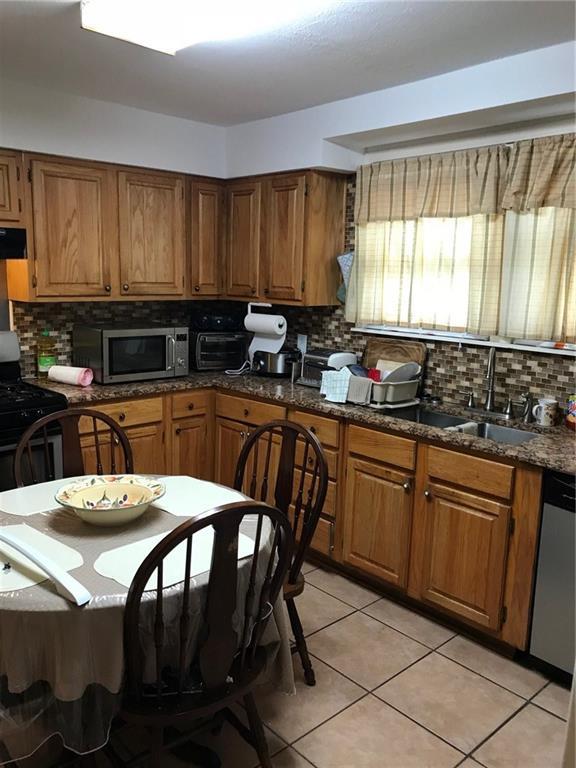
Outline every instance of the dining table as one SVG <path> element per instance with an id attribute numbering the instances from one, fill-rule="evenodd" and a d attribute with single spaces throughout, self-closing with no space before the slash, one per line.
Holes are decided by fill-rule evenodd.
<path id="1" fill-rule="evenodd" d="M 89 592 L 89 601 L 81 606 L 61 595 L 43 570 L 22 558 L 14 560 L 14 553 L 0 540 L 0 765 L 31 756 L 42 745 L 57 736 L 65 748 L 80 755 L 96 751 L 108 742 L 113 721 L 121 707 L 124 673 L 123 615 L 131 578 L 154 545 L 186 519 L 223 504 L 248 499 L 244 494 L 211 482 L 185 476 L 163 476 L 158 478 L 166 487 L 165 495 L 150 506 L 141 517 L 123 526 L 104 527 L 87 524 L 73 510 L 59 505 L 54 498 L 58 490 L 72 479 L 58 480 L 0 492 L 0 529 L 31 542 L 59 563 Z M 268 658 L 263 680 L 288 694 L 295 693 L 289 630 L 281 594 L 261 639 Z M 210 568 L 194 574 L 191 587 L 195 592 L 193 626 L 198 634 L 202 626 L 202 610 Z M 247 515 L 240 530 L 243 539 L 255 541 L 255 522 Z M 245 557 L 245 567 L 239 551 L 239 596 L 251 559 Z M 176 582 L 167 588 L 176 596 L 182 585 Z M 263 536 L 261 546 L 271 546 Z"/>

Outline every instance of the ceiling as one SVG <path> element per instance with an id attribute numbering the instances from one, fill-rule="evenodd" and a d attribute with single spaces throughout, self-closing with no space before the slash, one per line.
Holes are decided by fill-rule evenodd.
<path id="1" fill-rule="evenodd" d="M 5 77 L 38 86 L 219 125 L 232 125 L 289 112 L 417 80 L 502 57 L 571 40 L 575 35 L 575 5 L 569 0 L 435 1 L 341 0 L 331 10 L 304 23 L 253 38 L 192 46 L 173 57 L 80 29 L 80 3 L 69 0 L 0 0 L 0 70 Z"/>

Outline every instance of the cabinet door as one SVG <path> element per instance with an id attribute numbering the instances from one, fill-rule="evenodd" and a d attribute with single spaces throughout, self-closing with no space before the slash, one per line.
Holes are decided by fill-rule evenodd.
<path id="1" fill-rule="evenodd" d="M 37 291 L 37 296 L 106 296 L 114 292 L 111 275 L 111 260 L 117 244 L 117 225 L 113 214 L 115 197 L 113 172 L 103 167 L 78 164 L 55 163 L 33 160 L 32 165 L 32 184 Z"/>
<path id="2" fill-rule="evenodd" d="M 227 200 L 228 231 L 227 246 L 227 295 L 251 298 L 256 297 L 259 291 L 260 233 L 261 223 L 261 182 L 245 182 L 228 186 Z"/>
<path id="3" fill-rule="evenodd" d="M 15 224 L 20 222 L 22 218 L 21 170 L 21 159 L 17 152 L 0 151 L 0 222 L 7 222 L 11 224 Z"/>
<path id="4" fill-rule="evenodd" d="M 215 436 L 215 459 L 214 474 L 216 482 L 228 487 L 233 487 L 237 461 L 248 430 L 247 426 L 238 422 L 217 418 Z"/>
<path id="5" fill-rule="evenodd" d="M 267 298 L 297 300 L 302 297 L 303 289 L 304 229 L 306 178 L 304 174 L 281 176 L 272 179 L 266 184 L 265 207 L 265 223 L 266 241 L 261 260 L 261 266 L 264 277 L 263 293 Z"/>
<path id="6" fill-rule="evenodd" d="M 508 505 L 438 484 L 430 483 L 426 489 L 426 495 L 422 501 L 423 513 L 419 518 L 422 525 L 423 547 L 422 578 L 420 588 L 421 599 L 490 629 L 498 629 L 501 623 L 501 610 L 506 570 L 506 565 L 511 509 Z"/>
<path id="7" fill-rule="evenodd" d="M 174 475 L 187 475 L 207 480 L 211 480 L 212 461 L 208 419 L 207 415 L 201 415 L 190 418 L 182 419 L 172 424 L 172 470 Z"/>
<path id="8" fill-rule="evenodd" d="M 410 474 L 393 470 L 374 463 L 350 457 L 347 464 L 346 497 L 343 538 L 343 561 L 398 587 L 404 587 L 407 581 L 413 497 L 412 488 L 413 482 Z"/>
<path id="9" fill-rule="evenodd" d="M 184 187 L 184 177 L 177 175 L 159 175 L 143 173 L 119 172 L 118 177 L 119 202 L 121 294 L 126 295 L 184 295 L 185 236 Z"/>
<path id="10" fill-rule="evenodd" d="M 125 430 L 132 449 L 134 465 L 134 471 L 138 474 L 166 474 L 166 466 L 164 432 L 162 424 L 153 424 L 148 426 L 133 427 Z M 86 435 L 81 437 L 81 443 L 84 466 L 85 474 L 96 474 L 96 456 L 95 441 L 93 435 Z M 99 443 L 103 467 L 110 467 L 110 438 L 108 432 L 99 437 Z M 119 474 L 126 470 L 120 458 L 118 438 L 114 437 L 117 446 L 116 453 Z"/>
<path id="11" fill-rule="evenodd" d="M 221 185 L 208 182 L 191 182 L 191 283 L 193 295 L 218 295 L 221 291 L 223 228 L 223 212 L 222 208 L 223 194 L 223 189 Z"/>

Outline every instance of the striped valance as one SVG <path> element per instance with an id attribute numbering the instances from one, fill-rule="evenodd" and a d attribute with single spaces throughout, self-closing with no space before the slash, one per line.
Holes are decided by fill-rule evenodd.
<path id="1" fill-rule="evenodd" d="M 519 211 L 546 206 L 576 207 L 575 172 L 575 134 L 566 135 L 518 142 L 513 145 L 497 145 L 466 150 L 378 162 L 360 167 L 357 176 L 355 219 L 357 224 L 384 221 L 410 220 L 425 217 L 458 217 L 479 214 L 495 214 L 507 209 Z"/>

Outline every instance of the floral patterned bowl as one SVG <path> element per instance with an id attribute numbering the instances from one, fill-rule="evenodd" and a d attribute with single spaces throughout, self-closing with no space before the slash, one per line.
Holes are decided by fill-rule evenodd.
<path id="1" fill-rule="evenodd" d="M 81 519 L 90 524 L 101 526 L 112 526 L 123 525 L 134 520 L 142 515 L 151 503 L 163 496 L 165 492 L 165 486 L 157 480 L 137 475 L 104 475 L 102 476 L 88 476 L 73 481 L 59 489 L 55 496 L 56 501 L 62 506 L 72 509 Z"/>

